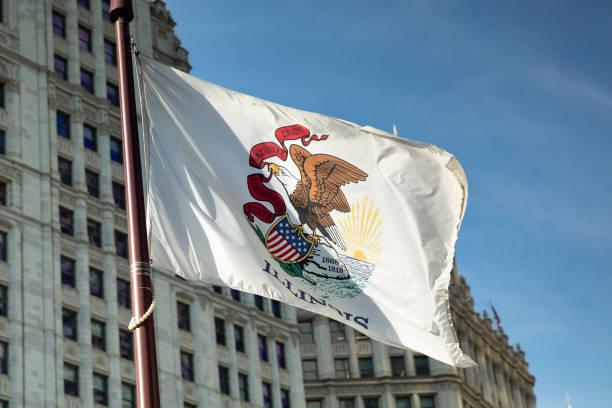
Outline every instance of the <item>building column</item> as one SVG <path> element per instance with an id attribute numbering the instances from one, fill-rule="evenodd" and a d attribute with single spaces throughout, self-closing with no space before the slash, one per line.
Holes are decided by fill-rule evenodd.
<path id="1" fill-rule="evenodd" d="M 5 153 L 8 158 L 18 161 L 21 157 L 22 144 L 21 129 L 19 125 L 21 122 L 21 111 L 20 88 L 19 82 L 11 80 L 6 85 L 5 89 L 7 121 L 6 125 L 7 127 L 5 134 Z"/>
<path id="2" fill-rule="evenodd" d="M 201 312 L 198 312 L 197 325 L 195 336 L 195 346 L 198 351 L 197 355 L 201 355 L 201 360 L 197 362 L 204 374 L 203 378 L 204 388 L 198 390 L 199 400 L 203 405 L 203 407 L 221 407 L 221 399 L 219 389 L 219 383 L 217 349 L 214 321 L 215 316 L 212 302 L 203 296 L 200 300 L 200 308 Z"/>
<path id="3" fill-rule="evenodd" d="M 251 309 L 249 312 L 249 319 L 244 328 L 245 343 L 248 361 L 249 377 L 248 376 L 251 405 L 258 407 L 263 407 L 263 397 L 262 386 L 261 367 L 259 358 L 258 341 L 255 321 L 256 311 Z M 247 295 L 252 304 L 253 295 Z"/>
<path id="4" fill-rule="evenodd" d="M 357 395 L 356 397 L 355 395 L 355 407 L 358 408 L 364 408 L 364 403 L 363 398 L 361 395 Z"/>
<path id="5" fill-rule="evenodd" d="M 268 350 L 273 353 L 274 357 L 270 359 L 272 374 L 272 407 L 281 407 L 280 383 L 279 370 L 276 351 L 276 340 L 271 334 L 267 339 Z"/>
<path id="6" fill-rule="evenodd" d="M 411 350 L 405 350 L 404 352 L 404 356 L 406 368 L 406 372 L 408 377 L 412 377 L 416 376 L 416 370 L 414 360 L 414 356 Z"/>
<path id="7" fill-rule="evenodd" d="M 65 1 L 66 15 L 66 40 L 68 47 L 68 81 L 72 84 L 80 86 L 80 50 L 78 44 L 78 13 L 76 1 Z"/>
<path id="8" fill-rule="evenodd" d="M 476 357 L 478 364 L 478 368 L 480 375 L 482 387 L 482 391 L 484 399 L 492 403 L 491 386 L 487 369 L 487 365 L 484 354 L 483 350 L 480 346 L 476 352 Z"/>
<path id="9" fill-rule="evenodd" d="M 317 355 L 317 360 L 319 379 L 323 380 L 333 378 L 335 378 L 335 372 L 332 352 L 330 328 L 328 319 L 322 316 L 318 315 L 313 319 L 313 330 L 315 338 L 315 342 Z"/>
<path id="10" fill-rule="evenodd" d="M 349 354 L 349 370 L 351 378 L 359 378 L 359 370 L 357 354 L 355 348 L 355 330 L 348 326 L 345 326 L 345 333 Z"/>
<path id="11" fill-rule="evenodd" d="M 461 408 L 461 404 L 462 404 L 460 391 L 457 389 L 449 388 L 444 389 L 439 389 L 437 393 L 437 400 L 436 405 L 441 407 L 448 408 Z"/>
<path id="12" fill-rule="evenodd" d="M 230 393 L 234 408 L 240 408 L 239 382 L 238 379 L 238 365 L 235 345 L 234 322 L 231 318 L 231 316 L 228 316 L 225 327 L 227 343 L 227 347 L 229 352 L 229 371 Z"/>
<path id="13" fill-rule="evenodd" d="M 297 332 L 291 332 L 291 338 L 285 343 L 286 351 L 287 366 L 290 376 L 290 406 L 296 408 L 303 408 L 305 405 L 305 398 L 303 376 L 299 343 L 299 336 Z M 291 308 L 295 312 L 295 308 Z"/>
<path id="14" fill-rule="evenodd" d="M 11 369 L 11 374 L 10 389 L 11 401 L 23 401 L 24 397 L 24 374 L 23 370 L 24 354 L 24 323 L 22 319 L 23 314 L 22 269 L 22 248 L 21 229 L 17 226 L 13 226 L 10 230 L 8 235 L 9 277 L 10 280 L 8 288 L 8 311 L 10 340 L 9 363 Z"/>
<path id="15" fill-rule="evenodd" d="M 376 378 L 385 377 L 389 377 L 391 376 L 389 359 L 387 347 L 383 343 L 377 342 L 372 342 L 372 354 L 374 369 L 374 374 Z"/>
<path id="16" fill-rule="evenodd" d="M 86 222 L 87 216 L 85 199 L 79 197 L 75 201 L 75 210 L 74 214 L 75 234 L 78 241 L 76 251 L 76 285 L 78 296 L 79 309 L 77 316 L 77 340 L 80 346 L 79 387 L 79 397 L 84 408 L 88 408 L 93 407 L 93 386 L 91 338 L 90 290 L 89 285 L 89 266 L 88 241 L 86 227 Z"/>
<path id="17" fill-rule="evenodd" d="M 416 408 L 421 408 L 420 399 L 419 395 L 415 393 L 414 393 L 410 395 L 411 401 L 411 407 Z"/>

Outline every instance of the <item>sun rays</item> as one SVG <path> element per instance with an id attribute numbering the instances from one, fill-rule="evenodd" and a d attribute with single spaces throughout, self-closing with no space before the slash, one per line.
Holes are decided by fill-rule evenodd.
<path id="1" fill-rule="evenodd" d="M 374 201 L 364 195 L 363 202 L 358 202 L 351 206 L 351 212 L 341 219 L 339 223 L 348 248 L 345 253 L 354 258 L 369 262 L 376 262 L 380 258 L 382 250 L 381 241 L 382 232 L 381 223 L 382 221 L 379 214 L 379 210 L 374 207 Z"/>

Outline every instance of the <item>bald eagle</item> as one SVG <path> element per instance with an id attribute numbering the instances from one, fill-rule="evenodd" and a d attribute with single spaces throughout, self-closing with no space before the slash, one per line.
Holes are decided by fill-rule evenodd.
<path id="1" fill-rule="evenodd" d="M 284 187 L 291 203 L 297 211 L 300 224 L 293 229 L 303 233 L 303 225 L 307 224 L 313 232 L 312 240 L 318 245 L 317 229 L 327 238 L 343 250 L 347 249 L 346 244 L 329 213 L 334 210 L 346 213 L 350 212 L 350 207 L 345 196 L 340 187 L 350 182 L 364 181 L 368 175 L 353 165 L 337 157 L 325 154 L 311 154 L 301 146 L 295 144 L 290 147 L 290 154 L 300 173 L 299 179 L 292 174 L 284 167 L 272 163 L 267 166 Z"/>

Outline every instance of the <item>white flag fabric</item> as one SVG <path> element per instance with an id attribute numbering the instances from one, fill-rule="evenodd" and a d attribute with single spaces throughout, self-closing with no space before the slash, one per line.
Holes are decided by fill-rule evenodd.
<path id="1" fill-rule="evenodd" d="M 449 313 L 448 289 L 454 254 L 454 246 L 467 199 L 467 183 L 462 168 L 452 155 L 434 146 L 399 138 L 388 133 L 323 115 L 290 108 L 217 86 L 141 56 L 138 67 L 143 116 L 147 181 L 147 216 L 152 265 L 190 280 L 198 280 L 264 296 L 335 319 L 381 342 L 418 351 L 450 365 L 465 367 L 475 363 L 460 350 Z"/>

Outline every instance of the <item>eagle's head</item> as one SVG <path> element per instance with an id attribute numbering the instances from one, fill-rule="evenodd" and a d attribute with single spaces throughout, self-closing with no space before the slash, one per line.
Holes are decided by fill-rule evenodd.
<path id="1" fill-rule="evenodd" d="M 288 194 L 291 195 L 295 190 L 299 181 L 296 177 L 291 174 L 285 167 L 276 165 L 277 164 L 271 163 L 267 165 L 272 173 L 281 183 L 285 188 Z"/>

